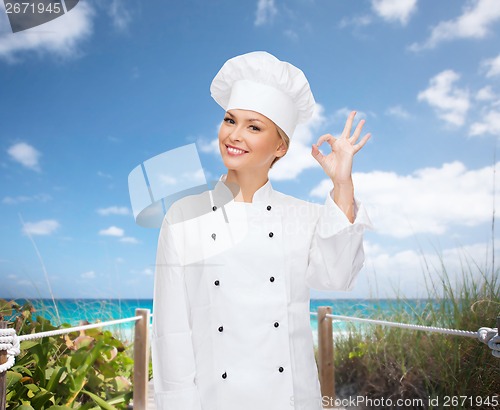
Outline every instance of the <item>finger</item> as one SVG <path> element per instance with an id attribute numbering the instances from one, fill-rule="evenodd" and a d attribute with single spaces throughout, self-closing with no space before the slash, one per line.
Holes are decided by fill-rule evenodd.
<path id="1" fill-rule="evenodd" d="M 346 123 L 344 129 L 342 133 L 341 138 L 347 138 L 350 136 L 353 122 L 356 114 L 356 111 L 352 111 L 349 115 L 346 121 Z"/>
<path id="2" fill-rule="evenodd" d="M 348 138 L 351 143 L 352 144 L 356 143 L 361 133 L 363 127 L 365 123 L 365 120 L 361 120 L 357 126 L 352 137 Z"/>
<path id="3" fill-rule="evenodd" d="M 371 136 L 370 132 L 363 137 L 359 143 L 353 146 L 354 150 L 354 153 L 357 153 L 366 143 L 369 140 Z"/>
<path id="4" fill-rule="evenodd" d="M 318 138 L 318 140 L 316 144 L 318 147 L 321 146 L 322 143 L 326 141 L 333 149 L 333 145 L 337 139 L 330 134 L 324 134 Z"/>
<path id="5" fill-rule="evenodd" d="M 324 160 L 324 156 L 319 150 L 317 145 L 316 144 L 312 144 L 312 151 L 311 153 L 313 157 L 317 160 L 320 165 L 322 165 Z"/>

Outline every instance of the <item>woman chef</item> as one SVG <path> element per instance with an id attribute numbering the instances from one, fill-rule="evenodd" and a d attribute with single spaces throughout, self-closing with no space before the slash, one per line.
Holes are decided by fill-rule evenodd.
<path id="1" fill-rule="evenodd" d="M 351 134 L 355 113 L 351 112 L 341 136 L 322 135 L 312 147 L 312 154 L 332 181 L 334 188 L 327 197 L 324 205 L 310 203 L 275 191 L 267 177 L 271 165 L 285 154 L 297 123 L 305 122 L 312 117 L 315 102 L 307 80 L 301 70 L 264 52 L 254 52 L 229 59 L 211 83 L 211 95 L 226 112 L 219 131 L 219 147 L 227 172 L 212 191 L 183 199 L 173 206 L 164 221 L 159 237 L 155 281 L 152 347 L 156 407 L 162 410 L 319 410 L 322 406 L 310 324 L 309 288 L 328 290 L 350 290 L 364 260 L 362 241 L 363 229 L 371 225 L 363 207 L 354 200 L 351 172 L 353 157 L 369 139 L 369 133 L 359 140 L 363 125 L 362 120 Z M 324 156 L 317 148 L 325 141 L 331 146 L 331 152 Z"/>

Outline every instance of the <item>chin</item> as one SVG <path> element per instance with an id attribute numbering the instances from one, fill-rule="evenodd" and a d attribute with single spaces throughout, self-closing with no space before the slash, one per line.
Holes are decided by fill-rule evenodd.
<path id="1" fill-rule="evenodd" d="M 241 170 L 246 168 L 244 164 L 238 163 L 234 163 L 237 161 L 233 161 L 229 158 L 230 159 L 223 159 L 224 166 L 229 170 Z"/>

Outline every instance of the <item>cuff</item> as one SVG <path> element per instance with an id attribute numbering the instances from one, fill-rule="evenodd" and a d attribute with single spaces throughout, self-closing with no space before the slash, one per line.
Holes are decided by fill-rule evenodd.
<path id="1" fill-rule="evenodd" d="M 334 201 L 332 197 L 333 190 L 327 194 L 325 204 L 322 208 L 318 224 L 318 233 L 320 237 L 327 237 L 332 236 L 346 229 L 353 230 L 356 232 L 361 233 L 366 229 L 373 229 L 373 226 L 369 218 L 365 208 L 355 197 L 354 200 L 354 221 L 352 224 L 347 217 Z"/>

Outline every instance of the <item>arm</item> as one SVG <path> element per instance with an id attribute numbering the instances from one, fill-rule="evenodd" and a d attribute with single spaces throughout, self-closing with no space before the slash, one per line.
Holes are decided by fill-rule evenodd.
<path id="1" fill-rule="evenodd" d="M 317 143 L 312 145 L 312 154 L 322 167 L 325 172 L 330 178 L 335 188 L 333 199 L 346 216 L 351 223 L 354 221 L 354 188 L 352 180 L 352 171 L 353 157 L 366 143 L 370 139 L 370 134 L 366 134 L 357 145 L 356 143 L 364 125 L 364 120 L 360 121 L 351 137 L 351 132 L 352 126 L 356 112 L 354 111 L 350 113 L 340 138 L 335 138 L 330 134 L 326 134 L 320 137 Z M 318 147 L 325 141 L 330 145 L 331 151 L 328 155 L 324 155 L 320 152 Z"/>
<path id="2" fill-rule="evenodd" d="M 184 270 L 179 261 L 172 236 L 171 230 L 165 219 L 160 232 L 156 261 L 153 312 L 152 350 L 153 370 L 153 378 L 155 393 L 155 400 L 157 408 L 161 410 L 202 410 L 195 381 L 196 370 L 189 317 L 189 305 L 185 287 Z"/>
<path id="3" fill-rule="evenodd" d="M 309 251 L 309 258 L 306 276 L 306 283 L 309 287 L 320 290 L 328 290 L 347 291 L 352 289 L 356 278 L 364 262 L 363 235 L 364 230 L 371 227 L 371 223 L 363 206 L 358 202 L 354 201 L 353 212 L 355 218 L 354 223 L 350 222 L 344 212 L 334 201 L 331 193 L 327 196 L 325 204 L 321 209 L 315 228 Z"/>
<path id="4" fill-rule="evenodd" d="M 355 113 L 351 111 L 341 136 L 336 138 L 329 134 L 324 135 L 319 138 L 317 144 L 312 145 L 312 154 L 332 181 L 334 188 L 327 197 L 325 205 L 322 209 L 316 225 L 310 248 L 308 269 L 306 275 L 307 284 L 312 288 L 326 290 L 349 290 L 353 288 L 354 280 L 364 263 L 363 237 L 363 230 L 372 226 L 364 209 L 354 198 L 354 188 L 352 180 L 352 165 L 354 155 L 363 147 L 370 137 L 370 133 L 366 135 L 356 144 L 364 124 L 364 120 L 359 123 L 352 136 L 350 136 Z M 325 141 L 331 146 L 331 152 L 327 155 L 323 155 L 318 148 Z"/>

